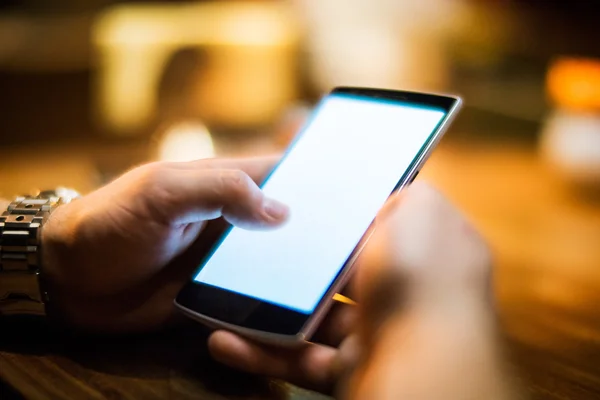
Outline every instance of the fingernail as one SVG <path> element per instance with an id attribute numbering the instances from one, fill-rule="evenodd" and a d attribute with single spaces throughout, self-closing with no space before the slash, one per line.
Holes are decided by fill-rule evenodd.
<path id="1" fill-rule="evenodd" d="M 263 204 L 263 208 L 265 212 L 270 219 L 278 220 L 282 220 L 286 218 L 289 212 L 289 208 L 284 204 L 273 199 L 266 198 Z"/>

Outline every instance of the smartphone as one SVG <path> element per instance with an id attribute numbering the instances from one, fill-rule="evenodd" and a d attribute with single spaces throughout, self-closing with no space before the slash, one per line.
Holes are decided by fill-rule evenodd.
<path id="1" fill-rule="evenodd" d="M 374 228 L 374 218 L 391 194 L 400 190 L 412 181 L 460 107 L 461 98 L 451 96 L 367 88 L 336 88 L 321 100 L 312 116 L 294 140 L 283 157 L 261 186 L 265 194 L 290 206 L 290 215 L 284 226 L 268 231 L 249 231 L 234 227 L 229 228 L 202 262 L 192 279 L 178 294 L 175 304 L 183 313 L 213 328 L 226 329 L 263 342 L 286 345 L 309 340 L 333 301 L 332 297 L 346 282 L 353 264 Z"/>

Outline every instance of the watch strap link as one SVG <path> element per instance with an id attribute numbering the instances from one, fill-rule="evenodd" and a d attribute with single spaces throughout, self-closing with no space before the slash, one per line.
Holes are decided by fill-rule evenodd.
<path id="1" fill-rule="evenodd" d="M 40 267 L 40 255 L 41 229 L 47 219 L 54 209 L 62 203 L 61 198 L 48 192 L 43 192 L 35 197 L 17 197 L 0 217 L 0 315 L 22 314 L 45 315 L 45 304 L 48 300 L 48 296 L 44 287 Z"/>

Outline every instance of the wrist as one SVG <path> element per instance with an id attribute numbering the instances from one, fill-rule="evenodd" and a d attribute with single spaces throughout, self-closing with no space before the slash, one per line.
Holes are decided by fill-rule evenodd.
<path id="1" fill-rule="evenodd" d="M 71 267 L 76 236 L 76 202 L 59 206 L 52 214 L 43 228 L 41 234 L 41 263 L 43 275 L 47 285 L 48 289 L 50 304 L 53 311 L 60 307 L 62 297 L 61 293 L 65 291 L 74 272 Z"/>
<path id="2" fill-rule="evenodd" d="M 67 247 L 71 237 L 68 233 L 70 229 L 66 225 L 68 218 L 64 217 L 63 215 L 71 205 L 62 205 L 56 209 L 42 229 L 40 242 L 42 247 L 41 259 L 45 275 L 54 281 L 60 270 L 60 265 L 64 263 L 60 259 L 64 259 L 68 251 Z"/>
<path id="3" fill-rule="evenodd" d="M 42 316 L 46 315 L 47 292 L 42 265 L 42 232 L 51 215 L 64 200 L 55 193 L 50 191 L 28 196 L 20 196 L 10 203 L 0 216 L 0 315 L 31 315 Z"/>

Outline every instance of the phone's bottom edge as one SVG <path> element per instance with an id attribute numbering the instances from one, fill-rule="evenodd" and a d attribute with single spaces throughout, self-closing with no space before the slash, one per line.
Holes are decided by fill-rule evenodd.
<path id="1" fill-rule="evenodd" d="M 237 325 L 228 323 L 196 312 L 180 304 L 174 299 L 174 305 L 178 311 L 190 318 L 214 330 L 222 329 L 239 334 L 254 341 L 270 345 L 275 345 L 289 347 L 300 346 L 306 344 L 306 335 L 302 332 L 292 335 L 277 334 L 277 333 L 262 331 L 247 328 Z"/>

